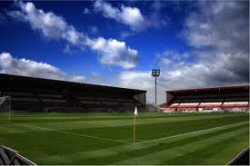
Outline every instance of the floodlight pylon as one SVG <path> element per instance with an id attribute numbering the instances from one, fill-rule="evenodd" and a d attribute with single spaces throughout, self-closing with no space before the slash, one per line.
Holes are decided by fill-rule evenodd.
<path id="1" fill-rule="evenodd" d="M 155 106 L 157 106 L 157 79 L 160 75 L 160 69 L 152 69 L 152 76 L 155 77 Z M 155 107 L 155 111 L 157 112 L 157 107 Z"/>

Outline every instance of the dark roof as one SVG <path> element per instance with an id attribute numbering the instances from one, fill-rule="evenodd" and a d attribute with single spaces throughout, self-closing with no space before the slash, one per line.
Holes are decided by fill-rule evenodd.
<path id="1" fill-rule="evenodd" d="M 239 85 L 237 86 L 231 86 L 215 87 L 206 88 L 190 89 L 174 90 L 167 90 L 166 93 L 173 93 L 171 94 L 180 93 L 187 93 L 202 92 L 211 92 L 224 91 L 231 90 L 229 91 L 233 90 L 231 91 L 237 90 L 235 91 L 240 90 L 248 90 L 249 92 L 249 85 Z"/>
<path id="2" fill-rule="evenodd" d="M 48 79 L 31 77 L 14 75 L 6 74 L 0 74 L 0 89 L 22 89 L 26 90 L 28 89 L 32 91 L 33 90 L 41 89 L 46 90 L 55 90 L 53 91 L 62 90 L 74 91 L 76 92 L 78 91 L 89 92 L 108 93 L 122 93 L 126 94 L 128 93 L 135 94 L 146 93 L 146 91 L 144 90 L 130 89 L 126 88 L 116 87 L 101 85 L 89 84 L 85 83 L 81 83 L 65 81 Z"/>

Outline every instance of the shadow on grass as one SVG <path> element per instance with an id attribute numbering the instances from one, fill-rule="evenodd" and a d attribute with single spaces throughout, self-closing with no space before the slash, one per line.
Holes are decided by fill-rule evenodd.
<path id="1" fill-rule="evenodd" d="M 126 159 L 129 159 L 138 157 L 143 156 L 149 154 L 153 154 L 154 152 L 158 152 L 164 150 L 173 148 L 187 144 L 191 144 L 194 142 L 209 138 L 214 136 L 217 135 L 223 134 L 227 132 L 231 132 L 232 131 L 240 128 L 243 127 L 243 126 L 238 126 L 227 129 L 225 129 L 218 131 L 216 131 L 212 133 L 201 134 L 197 136 L 193 136 L 189 138 L 181 139 L 183 140 L 174 141 L 170 143 L 159 143 L 155 145 L 141 149 L 128 151 L 124 152 L 117 153 L 116 155 L 112 155 L 108 156 L 91 158 L 91 159 L 77 161 L 76 163 L 87 164 L 106 164 L 119 163 L 119 161 L 126 161 Z M 246 125 L 248 124 L 244 125 L 244 126 L 248 126 Z M 147 146 L 146 143 L 145 146 Z M 134 145 L 129 145 L 132 146 Z"/>

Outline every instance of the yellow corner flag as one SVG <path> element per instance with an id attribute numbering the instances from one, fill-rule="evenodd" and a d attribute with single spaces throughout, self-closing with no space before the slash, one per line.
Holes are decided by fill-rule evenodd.
<path id="1" fill-rule="evenodd" d="M 134 119 L 133 132 L 133 143 L 137 142 L 136 141 L 136 118 L 138 115 L 138 111 L 136 106 L 135 105 L 134 114 Z"/>

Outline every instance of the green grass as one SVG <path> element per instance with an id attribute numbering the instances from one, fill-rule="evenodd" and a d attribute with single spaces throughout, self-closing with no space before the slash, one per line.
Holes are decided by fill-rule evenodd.
<path id="1" fill-rule="evenodd" d="M 133 117 L 132 113 L 84 114 L 48 113 L 44 113 L 22 114 L 12 113 L 10 125 L 8 122 L 6 114 L 0 114 L 0 143 L 17 150 L 21 154 L 37 164 L 126 164 L 187 164 L 192 165 L 196 164 L 200 165 L 207 164 L 226 164 L 240 152 L 245 148 L 249 146 L 249 114 L 238 113 L 230 114 L 185 114 L 141 113 L 137 120 L 137 124 L 136 134 L 137 142 L 132 144 L 133 124 Z"/>

